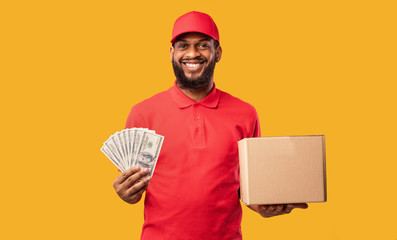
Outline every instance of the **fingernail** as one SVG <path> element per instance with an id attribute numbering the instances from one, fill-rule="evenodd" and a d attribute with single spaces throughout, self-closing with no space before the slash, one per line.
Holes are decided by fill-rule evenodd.
<path id="1" fill-rule="evenodd" d="M 149 171 L 149 169 L 148 168 L 144 168 L 143 171 L 143 172 L 148 173 Z"/>

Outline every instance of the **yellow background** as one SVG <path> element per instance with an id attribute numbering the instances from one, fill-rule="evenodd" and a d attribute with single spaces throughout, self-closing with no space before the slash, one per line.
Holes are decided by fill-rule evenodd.
<path id="1" fill-rule="evenodd" d="M 138 239 L 143 221 L 143 202 L 132 206 L 120 201 L 111 186 L 118 173 L 113 165 L 99 150 L 105 140 L 113 133 L 123 128 L 131 107 L 138 102 L 170 87 L 174 81 L 169 55 L 171 31 L 174 20 L 183 13 L 194 10 L 207 12 L 215 19 L 220 31 L 223 58 L 216 68 L 215 79 L 217 87 L 255 105 L 260 117 L 263 136 L 325 134 L 327 151 L 328 202 L 311 204 L 307 210 L 294 210 L 290 215 L 264 219 L 245 207 L 242 227 L 244 239 L 361 239 L 397 239 L 396 152 L 396 21 L 396 1 L 308 1 L 261 1 L 257 0 L 235 1 L 37 1 L 0 1 L 1 150 L 1 207 L 0 239 Z"/>

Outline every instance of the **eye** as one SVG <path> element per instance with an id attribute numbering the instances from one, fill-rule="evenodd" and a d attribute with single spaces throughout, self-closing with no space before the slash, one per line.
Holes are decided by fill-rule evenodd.
<path id="1" fill-rule="evenodd" d="M 207 43 L 201 43 L 199 46 L 200 48 L 205 49 L 209 48 L 209 44 Z"/>
<path id="2" fill-rule="evenodd" d="M 187 48 L 187 44 L 183 43 L 179 43 L 177 46 L 177 47 L 182 49 Z"/>

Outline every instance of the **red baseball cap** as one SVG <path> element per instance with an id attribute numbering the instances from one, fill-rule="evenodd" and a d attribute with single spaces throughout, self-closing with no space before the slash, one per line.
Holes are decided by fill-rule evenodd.
<path id="1" fill-rule="evenodd" d="M 176 20 L 173 27 L 171 43 L 174 43 L 177 37 L 184 33 L 193 32 L 197 32 L 205 34 L 218 41 L 219 43 L 219 35 L 217 27 L 215 23 L 211 17 L 207 14 L 199 12 L 193 11 L 181 16 Z"/>

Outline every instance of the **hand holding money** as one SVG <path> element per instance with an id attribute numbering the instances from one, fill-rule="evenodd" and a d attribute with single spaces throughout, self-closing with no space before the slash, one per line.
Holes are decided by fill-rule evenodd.
<path id="1" fill-rule="evenodd" d="M 115 133 L 106 140 L 101 150 L 117 168 L 123 172 L 114 182 L 113 186 L 120 198 L 126 202 L 132 204 L 136 203 L 140 200 L 141 196 L 146 189 L 150 181 L 153 174 L 160 151 L 164 137 L 155 133 L 155 131 L 142 128 L 130 128 Z"/>
<path id="2" fill-rule="evenodd" d="M 140 199 L 143 193 L 146 189 L 152 177 L 148 176 L 149 170 L 150 169 L 137 167 L 133 167 L 123 172 L 120 176 L 115 179 L 113 186 L 120 198 L 124 201 L 128 203 L 133 204 L 137 203 Z"/>
<path id="3" fill-rule="evenodd" d="M 115 165 L 123 172 L 132 167 L 138 166 L 142 168 L 149 168 L 149 175 L 152 176 L 154 171 L 157 160 L 160 152 L 164 137 L 155 133 L 154 131 L 143 128 L 129 128 L 116 133 L 109 137 L 104 143 L 101 150 L 111 161 Z"/>

